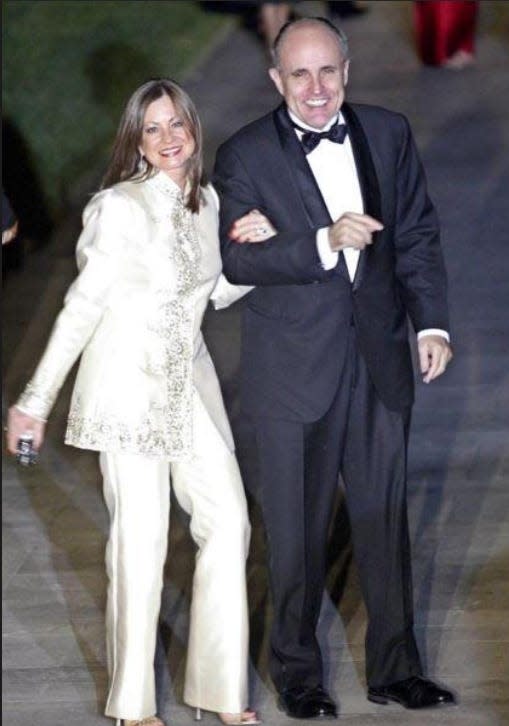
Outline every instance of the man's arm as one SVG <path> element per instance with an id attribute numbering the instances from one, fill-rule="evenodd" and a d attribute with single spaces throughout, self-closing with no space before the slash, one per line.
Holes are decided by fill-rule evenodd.
<path id="1" fill-rule="evenodd" d="M 324 270 L 316 246 L 316 230 L 311 228 L 303 229 L 293 228 L 272 217 L 266 207 L 278 208 L 278 199 L 272 199 L 268 204 L 256 183 L 251 178 L 249 173 L 238 154 L 229 143 L 219 149 L 216 160 L 213 183 L 220 196 L 221 201 L 220 222 L 220 234 L 223 262 L 223 271 L 228 280 L 233 283 L 259 286 L 268 285 L 305 284 L 317 281 L 324 281 L 330 278 L 331 273 Z M 275 236 L 263 242 L 240 244 L 231 240 L 229 235 L 235 221 L 253 209 L 258 209 L 270 219 L 277 231 Z"/>
<path id="2" fill-rule="evenodd" d="M 417 332 L 432 329 L 448 330 L 449 325 L 447 301 L 447 278 L 440 243 L 439 223 L 435 210 L 428 196 L 425 174 L 407 120 L 401 117 L 403 125 L 403 136 L 397 168 L 397 202 L 395 226 L 396 272 L 401 294 L 408 313 Z"/>
<path id="3" fill-rule="evenodd" d="M 397 210 L 395 235 L 396 257 L 396 272 L 407 311 L 418 334 L 418 345 L 419 363 L 424 382 L 428 383 L 443 373 L 452 357 L 448 334 L 447 279 L 440 243 L 438 217 L 428 196 L 425 174 L 407 121 L 404 118 L 404 135 L 397 170 Z"/>

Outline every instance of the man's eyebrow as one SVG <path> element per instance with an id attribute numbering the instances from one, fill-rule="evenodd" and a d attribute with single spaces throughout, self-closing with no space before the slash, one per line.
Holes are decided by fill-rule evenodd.
<path id="1" fill-rule="evenodd" d="M 331 69 L 338 70 L 339 70 L 341 64 L 330 63 L 322 66 L 321 66 L 319 70 Z M 309 72 L 309 69 L 305 67 L 297 67 L 288 72 L 291 74 Z"/>

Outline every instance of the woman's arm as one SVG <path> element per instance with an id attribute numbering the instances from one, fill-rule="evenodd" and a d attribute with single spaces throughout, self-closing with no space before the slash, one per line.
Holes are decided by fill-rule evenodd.
<path id="1" fill-rule="evenodd" d="M 113 189 L 98 193 L 84 210 L 84 227 L 77 244 L 77 257 L 79 273 L 66 294 L 63 307 L 56 320 L 45 350 L 33 376 L 15 405 L 10 411 L 8 425 L 8 445 L 10 452 L 14 452 L 19 435 L 28 430 L 34 432 L 34 445 L 37 449 L 43 439 L 45 422 L 68 372 L 91 338 L 104 312 L 109 295 L 121 268 L 122 255 L 132 224 L 131 203 L 127 197 Z"/>

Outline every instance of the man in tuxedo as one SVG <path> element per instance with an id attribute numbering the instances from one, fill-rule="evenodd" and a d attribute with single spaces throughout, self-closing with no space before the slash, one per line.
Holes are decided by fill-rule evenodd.
<path id="1" fill-rule="evenodd" d="M 343 476 L 355 556 L 368 615 L 366 642 L 366 671 L 369 699 L 378 703 L 397 702 L 410 709 L 454 702 L 453 694 L 424 678 L 414 637 L 409 542 L 406 507 L 406 450 L 413 391 L 413 377 L 406 316 L 417 330 L 420 370 L 427 384 L 442 373 L 450 359 L 445 275 L 436 214 L 427 194 L 423 171 L 406 118 L 381 108 L 343 102 L 349 66 L 347 41 L 344 34 L 323 18 L 306 18 L 287 23 L 276 40 L 270 76 L 285 101 L 276 110 L 242 129 L 218 149 L 214 179 L 221 198 L 221 233 L 224 271 L 230 282 L 255 286 L 246 299 L 243 319 L 241 365 L 241 402 L 253 422 L 258 454 L 261 505 L 268 537 L 274 613 L 270 668 L 283 710 L 297 718 L 335 718 L 337 706 L 324 688 L 322 658 L 315 633 L 325 584 L 327 536 L 339 474 Z M 252 209 L 260 210 L 274 224 L 272 237 L 262 224 L 256 238 L 237 220 Z"/>

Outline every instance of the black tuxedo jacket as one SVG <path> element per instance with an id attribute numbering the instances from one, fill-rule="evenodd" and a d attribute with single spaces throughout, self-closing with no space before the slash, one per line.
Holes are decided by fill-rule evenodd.
<path id="1" fill-rule="evenodd" d="M 310 422 L 324 415 L 341 381 L 349 325 L 354 325 L 358 344 L 379 395 L 388 408 L 401 411 L 411 405 L 413 398 L 413 376 L 407 328 L 407 314 L 417 331 L 429 328 L 448 329 L 445 271 L 440 247 L 438 221 L 427 194 L 425 177 L 407 120 L 403 116 L 377 107 L 345 103 L 341 109 L 347 124 L 359 176 L 365 212 L 382 221 L 384 228 L 360 257 L 353 285 L 350 281 L 342 254 L 335 269 L 323 271 L 316 247 L 316 230 L 333 223 L 284 106 L 240 130 L 218 149 L 213 181 L 221 199 L 221 238 L 224 272 L 230 282 L 257 286 L 246 298 L 243 319 L 241 366 L 242 404 L 250 414 Z M 265 214 L 277 229 L 277 235 L 262 244 L 237 244 L 228 239 L 231 223 L 255 207 Z"/>

